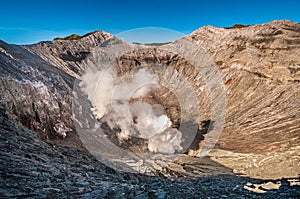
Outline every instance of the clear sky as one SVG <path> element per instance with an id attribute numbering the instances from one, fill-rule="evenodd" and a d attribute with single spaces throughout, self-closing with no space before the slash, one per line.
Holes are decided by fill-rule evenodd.
<path id="1" fill-rule="evenodd" d="M 0 0 L 0 39 L 9 43 L 22 44 L 28 44 L 37 42 L 43 40 L 51 40 L 56 37 L 64 37 L 72 33 L 83 34 L 96 30 L 103 30 L 110 33 L 115 34 L 135 28 L 150 27 L 166 28 L 186 34 L 190 33 L 196 29 L 206 25 L 211 25 L 219 27 L 227 27 L 238 23 L 245 24 L 251 24 L 264 23 L 279 19 L 287 19 L 300 23 L 300 0 L 272 0 L 268 1 L 260 0 L 229 0 L 225 1 L 217 0 L 200 0 L 196 1 L 189 0 L 173 1 L 153 0 L 90 0 L 74 0 L 70 1 L 56 0 L 21 0 L 17 1 L 11 0 Z M 144 40 L 137 35 L 136 40 L 142 42 Z M 148 31 L 149 36 L 152 31 Z"/>

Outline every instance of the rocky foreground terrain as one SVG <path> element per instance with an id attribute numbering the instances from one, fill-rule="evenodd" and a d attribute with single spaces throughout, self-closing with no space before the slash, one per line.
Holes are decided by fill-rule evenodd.
<path id="1" fill-rule="evenodd" d="M 121 42 L 112 35 L 101 31 L 97 31 L 75 39 L 61 39 L 24 46 L 12 45 L 0 40 L 0 78 L 1 180 L 0 197 L 65 197 L 106 198 L 190 198 L 250 197 L 279 198 L 286 197 L 297 198 L 300 194 L 299 182 L 300 166 L 300 88 L 300 24 L 288 21 L 275 21 L 267 24 L 228 29 L 216 28 L 208 26 L 198 29 L 191 34 L 172 43 L 161 46 L 147 46 L 124 43 L 128 48 L 136 49 L 119 56 L 113 63 L 118 67 L 120 75 L 130 70 L 150 64 L 174 69 L 187 77 L 199 106 L 199 130 L 202 134 L 195 139 L 192 146 L 186 150 L 185 154 L 178 155 L 168 163 L 167 167 L 158 169 L 152 176 L 122 172 L 112 169 L 96 160 L 86 149 L 82 143 L 76 130 L 72 109 L 74 81 L 78 80 L 86 68 L 86 60 L 92 57 L 100 56 L 104 49 L 110 47 L 110 43 Z M 186 39 L 202 47 L 201 51 L 211 58 L 214 65 L 220 73 L 226 101 L 223 129 L 215 146 L 206 157 L 198 158 L 204 145 L 211 142 L 210 134 L 213 130 L 214 117 L 210 110 L 214 104 L 214 94 L 204 83 L 214 78 L 214 73 L 206 77 L 196 71 L 196 65 L 209 62 L 192 62 L 175 53 L 171 49 L 187 50 Z M 183 120 L 180 116 L 180 104 L 170 90 L 163 88 L 142 99 L 149 102 L 163 104 L 175 128 Z M 173 78 L 174 73 L 170 72 L 172 83 L 180 85 L 179 79 Z M 183 115 L 186 118 L 193 117 L 189 108 Z M 192 95 L 186 95 L 187 103 L 192 102 Z M 211 66 L 207 64 L 203 70 Z"/>

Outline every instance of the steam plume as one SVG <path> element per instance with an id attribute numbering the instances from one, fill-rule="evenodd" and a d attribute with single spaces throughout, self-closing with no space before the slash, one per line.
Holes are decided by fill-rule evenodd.
<path id="1" fill-rule="evenodd" d="M 130 102 L 130 99 L 144 97 L 154 88 L 159 88 L 159 77 L 156 75 L 149 72 L 145 69 L 140 69 L 136 71 L 136 73 L 121 79 L 115 74 L 112 68 L 104 71 L 94 68 L 86 69 L 86 73 L 82 77 L 82 81 L 80 85 L 83 90 L 88 96 L 94 107 L 92 111 L 97 118 L 100 119 L 105 120 L 112 128 L 116 126 L 122 130 L 118 135 L 119 140 L 123 141 L 127 139 L 131 136 L 137 136 L 148 140 L 148 149 L 152 152 L 159 152 L 168 154 L 172 154 L 176 151 L 182 150 L 181 144 L 182 140 L 182 133 L 175 128 L 171 128 L 172 122 L 165 113 L 163 107 L 159 105 L 153 105 L 140 101 Z"/>

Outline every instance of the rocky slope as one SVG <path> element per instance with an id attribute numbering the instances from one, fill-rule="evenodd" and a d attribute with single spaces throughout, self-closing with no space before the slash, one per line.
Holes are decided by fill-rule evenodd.
<path id="1" fill-rule="evenodd" d="M 38 55 L 43 59 L 51 64 L 56 67 L 75 77 L 78 77 L 78 72 L 84 69 L 82 67 L 82 62 L 95 47 L 100 45 L 106 40 L 113 37 L 111 34 L 101 31 L 95 31 L 84 36 L 77 40 L 68 40 L 66 39 L 54 40 L 50 42 L 41 42 L 28 46 L 21 46 L 24 48 L 31 52 L 32 52 Z"/>
<path id="2" fill-rule="evenodd" d="M 299 94 L 300 64 L 300 25 L 289 21 L 275 21 L 268 24 L 251 26 L 238 29 L 226 29 L 209 27 L 204 27 L 197 30 L 190 35 L 191 38 L 209 51 L 223 75 L 223 79 L 226 86 L 227 98 L 227 104 L 225 129 L 219 142 L 220 147 L 232 150 L 247 152 L 271 150 L 286 150 L 293 146 L 298 146 L 300 142 L 299 137 L 300 128 L 299 124 L 300 114 Z"/>
<path id="3" fill-rule="evenodd" d="M 0 59 L 1 59 L 0 68 L 1 84 L 0 88 L 1 98 L 1 107 L 14 115 L 16 119 L 22 123 L 23 125 L 40 133 L 43 137 L 47 138 L 56 136 L 65 137 L 67 132 L 70 132 L 72 128 L 71 109 L 71 93 L 72 83 L 74 78 L 63 71 L 58 69 L 38 56 L 16 45 L 10 45 L 0 41 L 1 48 Z"/>
<path id="4" fill-rule="evenodd" d="M 75 132 L 72 117 L 72 93 L 74 78 L 78 76 L 82 60 L 92 51 L 92 49 L 99 45 L 112 35 L 101 31 L 97 31 L 92 34 L 86 36 L 79 40 L 55 40 L 52 42 L 42 42 L 28 46 L 24 46 L 10 45 L 0 40 L 1 78 L 1 107 L 13 114 L 23 125 L 42 134 L 46 138 L 65 138 L 69 132 L 70 142 L 63 141 L 64 144 L 73 145 L 81 145 Z M 57 139 L 58 143 L 62 140 Z"/>
<path id="5" fill-rule="evenodd" d="M 300 91 L 300 25 L 289 21 L 275 21 L 267 24 L 231 29 L 216 28 L 208 26 L 199 29 L 184 38 L 163 46 L 143 46 L 124 43 L 129 49 L 136 49 L 120 56 L 112 61 L 119 70 L 119 75 L 135 68 L 156 64 L 158 73 L 164 69 L 173 68 L 169 72 L 160 74 L 168 78 L 166 84 L 182 85 L 181 79 L 177 78 L 176 71 L 186 76 L 193 91 L 189 93 L 179 89 L 179 94 L 185 96 L 185 104 L 198 104 L 200 108 L 191 107 L 181 114 L 179 101 L 174 93 L 166 88 L 159 89 L 142 99 L 150 103 L 160 103 L 165 106 L 168 116 L 173 120 L 173 127 L 179 127 L 180 122 L 198 122 L 199 134 L 190 147 L 190 155 L 199 155 L 203 146 L 210 141 L 210 133 L 218 127 L 211 111 L 217 97 L 206 85 L 207 81 L 214 81 L 215 73 L 210 73 L 206 76 L 198 70 L 208 70 L 212 63 L 220 73 L 226 99 L 226 114 L 223 130 L 214 150 L 209 154 L 211 160 L 197 159 L 184 155 L 168 166 L 168 170 L 176 176 L 202 176 L 210 173 L 218 176 L 198 179 L 192 182 L 160 182 L 156 184 L 144 176 L 134 176 L 145 181 L 143 186 L 134 185 L 134 180 L 107 170 L 105 166 L 99 166 L 89 173 L 86 169 L 96 161 L 86 152 L 79 139 L 74 126 L 72 107 L 72 95 L 74 80 L 80 76 L 86 66 L 86 60 L 96 58 L 112 43 L 120 41 L 108 33 L 97 31 L 76 40 L 58 40 L 25 46 L 13 45 L 0 41 L 0 107 L 8 112 L 11 118 L 7 117 L 1 109 L 1 144 L 5 149 L 1 155 L 1 160 L 5 166 L 1 167 L 3 194 L 8 195 L 28 194 L 33 191 L 28 186 L 40 189 L 46 185 L 32 182 L 12 185 L 14 180 L 25 180 L 27 175 L 37 180 L 42 176 L 48 187 L 42 192 L 32 193 L 32 197 L 44 193 L 71 194 L 90 197 L 111 194 L 112 191 L 102 193 L 99 188 L 106 175 L 117 176 L 117 181 L 112 182 L 110 178 L 105 186 L 118 189 L 117 193 L 124 192 L 127 197 L 137 196 L 144 190 L 150 197 L 177 194 L 171 190 L 175 187 L 181 190 L 189 190 L 189 186 L 201 196 L 208 196 L 213 190 L 217 197 L 231 193 L 235 196 L 249 193 L 241 189 L 248 179 L 234 176 L 229 169 L 221 166 L 218 162 L 232 169 L 237 173 L 259 178 L 271 179 L 279 179 L 283 177 L 297 177 L 300 173 L 299 157 L 300 129 L 300 105 L 299 101 Z M 206 56 L 200 60 L 193 62 L 176 53 L 181 50 L 191 52 L 191 47 L 185 46 L 187 40 L 201 47 L 201 53 Z M 280 193 L 284 196 L 294 196 L 300 193 L 291 188 L 286 191 L 281 189 L 271 192 L 270 198 Z M 211 180 L 215 182 L 219 178 L 229 186 L 217 182 L 217 187 L 208 182 L 209 188 L 200 195 L 204 188 L 199 185 Z M 50 144 L 45 143 L 44 139 L 56 144 L 73 147 L 53 149 Z M 91 175 L 92 182 L 82 182 L 84 177 L 77 175 L 82 172 Z M 71 190 L 57 186 L 69 186 L 66 178 L 67 172 L 71 180 Z M 200 120 L 194 120 L 194 112 L 200 112 Z M 26 169 L 20 173 L 16 172 L 19 167 Z M 45 168 L 51 168 L 53 172 L 44 172 Z M 28 161 L 28 168 L 20 160 Z M 80 163 L 74 166 L 76 157 Z M 82 166 L 85 159 L 90 163 Z M 94 174 L 99 172 L 99 180 Z M 197 63 L 203 65 L 199 68 L 196 67 Z M 16 191 L 19 187 L 23 187 L 20 192 Z M 211 61 L 202 60 L 212 57 Z M 35 135 L 36 131 L 43 139 Z M 185 121 L 181 116 L 190 119 Z M 123 189 L 135 190 L 128 192 Z M 16 154 L 11 153 L 16 148 Z M 79 158 L 76 154 L 83 154 Z M 59 178 L 57 182 L 53 176 Z M 102 181 L 98 185 L 95 181 Z M 63 171 L 66 166 L 68 171 Z M 183 196 L 188 193 L 183 191 Z"/>
<path id="6" fill-rule="evenodd" d="M 121 173 L 117 172 L 102 164 L 87 152 L 68 147 L 63 147 L 45 141 L 36 133 L 26 128 L 8 116 L 3 109 L 0 109 L 0 143 L 1 147 L 0 156 L 0 172 L 1 176 L 0 181 L 0 198 L 12 197 L 45 198 L 132 198 L 198 198 L 209 197 L 213 198 L 238 197 L 245 197 L 260 198 L 261 196 L 242 188 L 248 184 L 260 184 L 264 181 L 235 176 L 231 174 L 222 174 L 187 180 L 181 179 L 171 181 L 157 177 L 152 177 L 135 174 Z M 297 197 L 300 193 L 297 186 L 290 187 L 290 183 L 288 179 L 284 179 L 279 189 L 268 191 L 264 198 Z"/>

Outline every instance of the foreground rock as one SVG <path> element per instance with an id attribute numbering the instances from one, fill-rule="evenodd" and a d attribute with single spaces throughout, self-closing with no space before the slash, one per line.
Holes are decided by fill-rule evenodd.
<path id="1" fill-rule="evenodd" d="M 260 196 L 243 188 L 249 182 L 256 184 L 260 184 L 264 183 L 263 181 L 235 176 L 229 174 L 204 176 L 196 179 L 179 179 L 171 181 L 157 177 L 151 177 L 138 174 L 119 173 L 100 163 L 87 152 L 65 147 L 61 147 L 44 141 L 34 132 L 26 128 L 9 118 L 3 109 L 0 109 L 0 139 L 1 151 L 0 168 L 1 174 L 0 183 L 1 187 L 0 192 L 0 197 L 16 197 L 45 198 L 50 197 L 59 198 L 63 197 L 102 198 L 197 198 L 209 197 L 212 198 L 243 197 L 260 198 Z M 279 189 L 271 190 L 264 194 L 264 198 L 273 198 L 294 197 L 299 196 L 300 191 L 297 186 L 290 187 L 288 181 L 282 179 L 282 184 Z"/>

